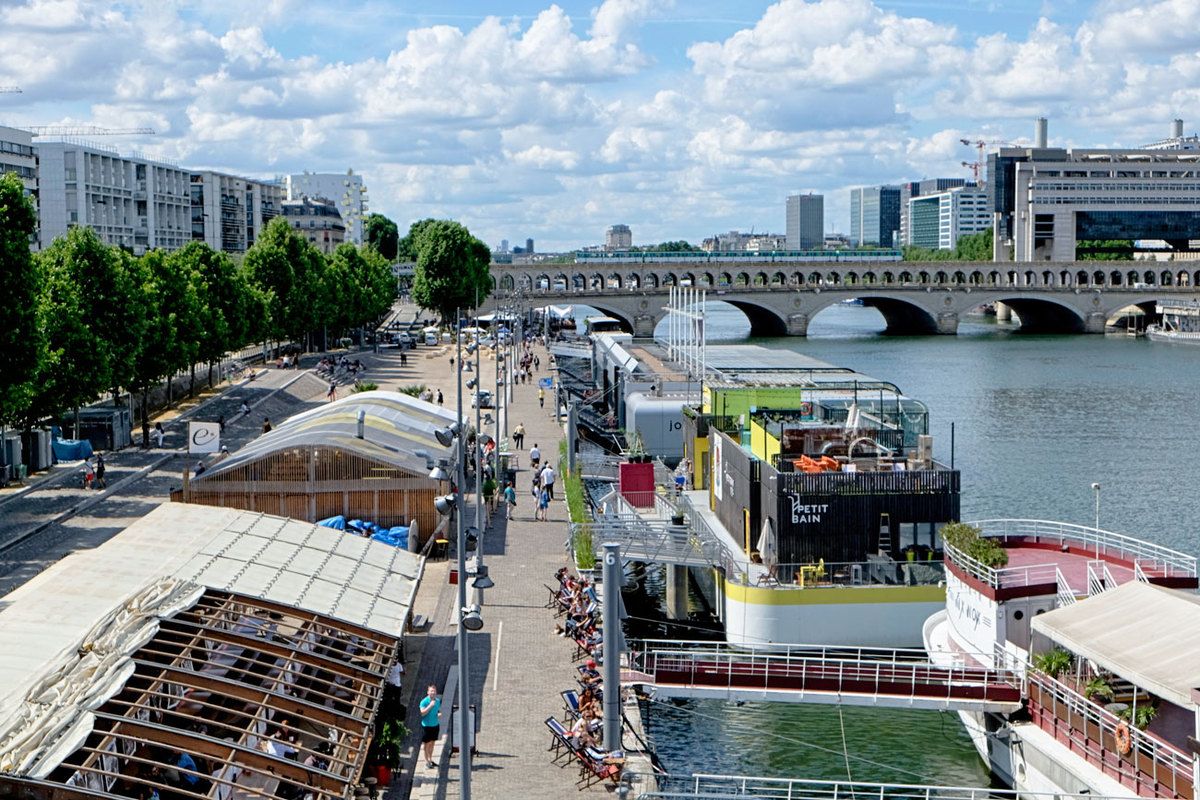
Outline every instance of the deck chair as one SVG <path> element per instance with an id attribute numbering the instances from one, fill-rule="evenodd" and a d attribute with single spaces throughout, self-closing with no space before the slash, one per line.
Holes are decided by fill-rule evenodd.
<path id="1" fill-rule="evenodd" d="M 576 785 L 581 790 L 591 787 L 606 780 L 610 781 L 615 785 L 620 782 L 621 774 L 626 759 L 623 750 L 601 751 L 594 748 L 587 748 L 576 752 L 577 757 L 580 764 L 580 778 Z"/>
<path id="2" fill-rule="evenodd" d="M 578 717 L 580 712 L 579 701 L 579 692 L 572 690 L 565 690 L 560 693 L 564 703 L 564 711 L 568 718 L 572 720 Z"/>
<path id="3" fill-rule="evenodd" d="M 546 588 L 549 594 L 549 597 L 544 607 L 547 608 L 558 608 L 561 604 L 560 592 L 557 590 L 545 584 L 542 585 Z"/>
<path id="4" fill-rule="evenodd" d="M 561 766 L 565 766 L 570 763 L 572 759 L 576 758 L 577 750 L 568 730 L 555 717 L 549 717 L 543 722 L 551 730 L 552 738 L 548 751 L 554 754 L 553 763 Z"/>

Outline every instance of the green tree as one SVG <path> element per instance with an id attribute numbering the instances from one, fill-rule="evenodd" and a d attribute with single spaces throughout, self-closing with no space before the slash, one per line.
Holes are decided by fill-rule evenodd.
<path id="1" fill-rule="evenodd" d="M 5 318 L 0 327 L 0 425 L 5 425 L 26 417 L 34 396 L 34 383 L 39 364 L 45 358 L 43 333 L 37 317 L 41 278 L 39 268 L 30 251 L 29 238 L 35 228 L 36 218 L 33 206 L 26 196 L 20 180 L 13 172 L 0 176 L 0 295 L 6 307 Z M 0 465 L 4 457 L 0 452 Z"/>
<path id="2" fill-rule="evenodd" d="M 978 261 L 991 261 L 993 257 L 993 230 L 989 228 L 979 233 L 961 236 L 958 241 L 955 252 L 955 260 Z"/>
<path id="3" fill-rule="evenodd" d="M 690 243 L 685 240 L 677 240 L 663 242 L 655 245 L 635 246 L 630 248 L 630 252 L 699 252 L 701 248 Z"/>
<path id="4" fill-rule="evenodd" d="M 197 359 L 208 364 L 208 385 L 213 383 L 213 365 L 221 359 L 226 352 L 239 348 L 250 341 L 249 289 L 244 275 L 226 254 L 215 250 L 200 242 L 191 242 L 176 254 L 192 273 L 198 311 Z"/>
<path id="5" fill-rule="evenodd" d="M 399 238 L 398 228 L 395 222 L 382 214 L 372 213 L 367 218 L 364 225 L 367 244 L 382 256 L 390 262 L 395 261 L 398 252 Z"/>
<path id="6" fill-rule="evenodd" d="M 1133 260 L 1135 249 L 1133 240 L 1079 240 L 1076 245 L 1077 259 L 1082 260 L 1121 261 Z"/>
<path id="7" fill-rule="evenodd" d="M 437 220 L 423 225 L 417 237 L 417 261 L 414 274 L 412 294 L 414 300 L 423 307 L 437 310 L 444 321 L 453 318 L 456 310 L 473 308 L 491 293 L 491 281 L 489 269 L 490 251 L 486 245 L 471 235 L 464 225 L 448 220 Z"/>
<path id="8" fill-rule="evenodd" d="M 416 262 L 418 254 L 418 248 L 417 241 L 422 230 L 427 226 L 438 221 L 432 218 L 428 218 L 412 223 L 407 234 L 398 241 L 396 260 L 402 262 Z"/>
<path id="9" fill-rule="evenodd" d="M 143 444 L 149 442 L 148 398 L 150 389 L 160 380 L 168 379 L 180 370 L 194 363 L 198 349 L 199 329 L 199 310 L 191 265 L 193 251 L 168 254 L 155 250 L 142 257 L 137 264 L 142 303 L 146 309 L 146 333 L 135 363 L 131 386 L 140 396 Z"/>
<path id="10" fill-rule="evenodd" d="M 303 341 L 306 335 L 320 326 L 327 315 L 330 298 L 325 296 L 322 280 L 325 264 L 322 254 L 293 230 L 285 218 L 278 217 L 270 222 L 255 244 L 246 253 L 243 265 L 250 282 L 262 291 L 268 304 L 267 338 L 279 340 L 286 338 Z"/>

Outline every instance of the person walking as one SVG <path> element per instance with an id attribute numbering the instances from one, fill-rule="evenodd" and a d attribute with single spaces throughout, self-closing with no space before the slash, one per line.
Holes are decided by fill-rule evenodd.
<path id="1" fill-rule="evenodd" d="M 262 428 L 262 433 L 266 434 L 272 430 L 272 426 L 268 417 L 264 417 Z"/>
<path id="2" fill-rule="evenodd" d="M 427 695 L 419 702 L 419 710 L 421 715 L 422 741 L 427 768 L 431 769 L 436 768 L 432 758 L 434 744 L 440 734 L 440 718 L 441 700 L 438 696 L 437 687 L 431 683 L 427 688 Z"/>
<path id="3" fill-rule="evenodd" d="M 544 485 L 538 493 L 537 504 L 537 511 L 534 518 L 543 521 L 548 521 L 548 508 L 550 500 L 549 494 L 547 489 Z"/>
<path id="4" fill-rule="evenodd" d="M 497 486 L 495 481 L 488 472 L 489 468 L 485 464 L 484 471 L 484 479 L 482 483 L 482 493 L 489 515 L 495 511 L 495 497 Z"/>
<path id="5" fill-rule="evenodd" d="M 337 394 L 337 386 L 335 381 L 331 381 L 327 393 L 327 400 L 331 402 L 336 400 Z"/>
<path id="6" fill-rule="evenodd" d="M 536 470 L 539 467 L 541 459 L 541 455 L 539 447 L 535 442 L 529 452 L 529 456 L 531 464 Z"/>
<path id="7" fill-rule="evenodd" d="M 503 492 L 504 499 L 506 506 L 506 519 L 511 521 L 514 517 L 514 512 L 517 504 L 516 493 L 513 483 L 510 481 L 507 482 Z"/>
<path id="8" fill-rule="evenodd" d="M 554 499 L 554 485 L 556 478 L 555 470 L 548 462 L 545 467 L 541 472 L 541 483 L 544 489 L 548 492 L 550 501 Z"/>
<path id="9" fill-rule="evenodd" d="M 162 426 L 161 422 L 156 422 L 152 434 L 155 440 L 155 446 L 161 449 L 163 445 L 163 441 L 165 434 L 165 432 Z"/>
<path id="10" fill-rule="evenodd" d="M 221 413 L 218 417 L 217 422 L 219 426 L 219 433 L 223 434 L 225 430 L 225 415 Z"/>
<path id="11" fill-rule="evenodd" d="M 439 389 L 436 396 L 436 401 L 439 406 L 442 406 L 444 402 L 443 394 L 441 390 Z"/>
<path id="12" fill-rule="evenodd" d="M 523 449 L 523 443 L 525 435 L 525 429 L 523 423 L 519 423 L 513 430 L 513 439 L 517 450 Z"/>
<path id="13" fill-rule="evenodd" d="M 97 453 L 96 457 L 95 476 L 93 486 L 98 489 L 106 489 L 107 485 L 105 476 L 106 470 L 106 464 L 102 453 Z"/>
<path id="14" fill-rule="evenodd" d="M 545 395 L 545 391 L 544 387 L 539 387 L 538 393 L 539 407 L 544 408 Z"/>

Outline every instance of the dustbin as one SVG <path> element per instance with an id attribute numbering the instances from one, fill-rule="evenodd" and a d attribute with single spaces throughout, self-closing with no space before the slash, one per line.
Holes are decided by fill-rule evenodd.
<path id="1" fill-rule="evenodd" d="M 18 464 L 14 464 L 13 467 L 15 471 L 14 478 L 17 482 L 23 483 L 28 478 L 28 467 L 23 463 Z"/>

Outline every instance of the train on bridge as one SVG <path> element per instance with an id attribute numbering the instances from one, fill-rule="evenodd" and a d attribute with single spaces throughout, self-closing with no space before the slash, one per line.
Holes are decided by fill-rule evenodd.
<path id="1" fill-rule="evenodd" d="M 575 258 L 576 264 L 626 264 L 639 263 L 687 265 L 717 263 L 860 263 L 895 262 L 902 261 L 902 251 L 895 249 L 866 249 L 862 250 L 816 250 L 759 252 L 655 251 L 577 251 Z"/>

